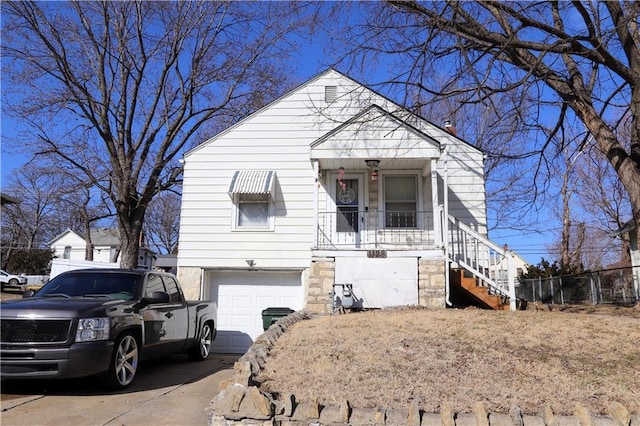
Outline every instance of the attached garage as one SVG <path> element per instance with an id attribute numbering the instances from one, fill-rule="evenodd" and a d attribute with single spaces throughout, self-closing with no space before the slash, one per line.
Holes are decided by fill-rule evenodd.
<path id="1" fill-rule="evenodd" d="M 271 307 L 288 307 L 294 310 L 302 309 L 304 305 L 303 289 L 300 271 L 207 271 L 205 277 L 205 291 L 209 299 L 217 302 L 218 314 L 217 336 L 214 342 L 213 351 L 221 353 L 244 353 L 258 336 L 263 333 L 262 310 Z"/>

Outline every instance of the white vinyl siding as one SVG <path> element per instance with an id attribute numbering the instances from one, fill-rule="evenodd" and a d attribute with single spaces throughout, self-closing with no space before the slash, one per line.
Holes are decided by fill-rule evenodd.
<path id="1" fill-rule="evenodd" d="M 247 268 L 246 259 L 254 259 L 257 268 L 308 268 L 316 229 L 314 221 L 314 193 L 317 183 L 311 160 L 311 145 L 328 132 L 373 103 L 393 112 L 399 108 L 334 71 L 328 71 L 200 145 L 185 155 L 178 263 L 179 267 L 213 268 Z M 463 214 L 465 223 L 481 224 L 486 230 L 482 154 L 474 148 L 462 143 L 437 127 L 420 121 L 420 129 L 435 140 L 449 146 L 462 145 L 451 150 L 449 166 L 451 190 L 451 214 Z M 272 233 L 261 230 L 234 233 L 234 200 L 227 192 L 231 180 L 236 170 L 276 170 L 277 178 L 272 201 Z M 324 99 L 326 86 L 337 86 L 339 97 L 328 105 Z M 423 189 L 423 178 L 416 174 L 418 182 L 418 205 L 422 207 Z M 318 198 L 321 211 L 326 198 L 325 189 L 321 186 Z M 470 183 L 457 184 L 468 178 Z M 425 199 L 431 210 L 431 199 Z M 442 177 L 442 165 L 437 171 Z"/>

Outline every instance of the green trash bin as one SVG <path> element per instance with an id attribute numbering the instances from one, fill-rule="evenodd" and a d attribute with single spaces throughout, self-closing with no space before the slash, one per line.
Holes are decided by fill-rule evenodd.
<path id="1" fill-rule="evenodd" d="M 262 311 L 263 327 L 265 331 L 274 323 L 281 318 L 286 316 L 294 312 L 294 310 L 286 307 L 268 307 Z"/>

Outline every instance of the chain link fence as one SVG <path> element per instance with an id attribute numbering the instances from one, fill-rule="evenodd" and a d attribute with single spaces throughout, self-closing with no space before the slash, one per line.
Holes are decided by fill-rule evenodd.
<path id="1" fill-rule="evenodd" d="M 635 304 L 638 300 L 638 271 L 631 267 L 590 272 L 582 274 L 530 279 L 521 279 L 516 284 L 516 294 L 517 298 L 532 302 L 539 302 L 547 304 L 604 304 L 608 303 L 615 304 Z"/>

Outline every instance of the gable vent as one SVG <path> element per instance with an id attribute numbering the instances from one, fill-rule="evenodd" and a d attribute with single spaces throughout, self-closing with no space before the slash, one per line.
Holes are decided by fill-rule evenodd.
<path id="1" fill-rule="evenodd" d="M 325 86 L 325 100 L 327 103 L 331 103 L 337 100 L 337 86 Z"/>

